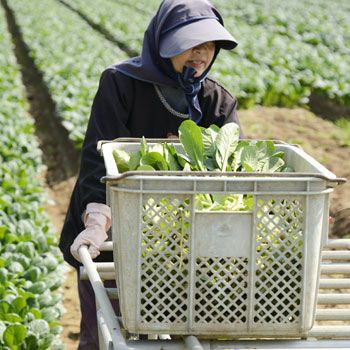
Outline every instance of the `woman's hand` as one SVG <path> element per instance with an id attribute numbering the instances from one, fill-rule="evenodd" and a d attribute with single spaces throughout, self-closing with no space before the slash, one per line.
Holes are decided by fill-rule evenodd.
<path id="1" fill-rule="evenodd" d="M 80 262 L 80 257 L 78 251 L 81 245 L 88 245 L 88 250 L 92 259 L 96 258 L 100 253 L 100 247 L 103 242 L 108 238 L 107 232 L 111 225 L 111 210 L 107 205 L 98 203 L 88 203 L 86 211 L 84 215 L 84 223 L 86 228 L 76 237 L 73 243 L 70 248 L 71 253 L 76 260 Z"/>

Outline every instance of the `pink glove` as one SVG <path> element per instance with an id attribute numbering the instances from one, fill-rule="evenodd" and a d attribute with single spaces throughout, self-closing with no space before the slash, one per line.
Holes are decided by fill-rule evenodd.
<path id="1" fill-rule="evenodd" d="M 95 259 L 100 253 L 99 249 L 101 245 L 108 237 L 107 232 L 111 226 L 111 209 L 107 205 L 99 203 L 89 203 L 87 207 L 85 212 L 83 221 L 86 228 L 76 237 L 73 243 L 70 248 L 71 253 L 76 260 L 80 261 L 78 250 L 81 245 L 88 245 L 88 250 L 92 259 Z"/>

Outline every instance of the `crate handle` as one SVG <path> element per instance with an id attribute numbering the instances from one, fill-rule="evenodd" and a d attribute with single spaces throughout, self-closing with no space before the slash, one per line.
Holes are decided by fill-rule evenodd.
<path id="1" fill-rule="evenodd" d="M 334 185 L 332 187 L 343 184 L 348 181 L 346 178 L 328 177 L 324 175 L 315 173 L 294 173 L 288 172 L 274 173 L 262 172 L 258 173 L 240 172 L 221 172 L 209 171 L 205 172 L 201 171 L 128 171 L 115 176 L 104 176 L 100 179 L 102 183 L 112 182 L 116 182 L 121 180 L 125 178 L 136 176 L 143 176 L 147 177 L 154 176 L 176 176 L 219 177 L 223 176 L 232 177 L 255 177 L 264 178 L 268 177 L 277 178 L 311 178 L 309 177 L 317 178 L 328 181 Z"/>

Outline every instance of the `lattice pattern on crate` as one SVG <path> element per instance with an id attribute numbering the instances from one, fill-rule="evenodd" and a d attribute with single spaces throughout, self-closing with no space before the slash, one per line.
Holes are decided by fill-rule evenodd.
<path id="1" fill-rule="evenodd" d="M 299 321 L 302 296 L 301 292 L 303 245 L 303 228 L 305 205 L 302 197 L 284 198 L 273 198 L 263 197 L 257 201 L 256 223 L 257 221 L 255 287 L 254 322 L 264 324 L 268 323 L 283 324 L 298 323 Z"/>
<path id="2" fill-rule="evenodd" d="M 197 257 L 196 262 L 195 274 L 196 278 L 195 287 L 194 322 L 202 324 L 222 324 L 243 323 L 247 323 L 247 307 L 248 299 L 247 295 L 248 291 L 248 258 L 220 257 Z"/>
<path id="3" fill-rule="evenodd" d="M 189 270 L 189 241 L 190 219 L 190 199 L 178 196 L 174 198 L 154 196 L 146 196 L 143 203 L 142 225 L 141 268 L 141 294 L 140 317 L 142 323 L 183 323 L 187 321 Z"/>

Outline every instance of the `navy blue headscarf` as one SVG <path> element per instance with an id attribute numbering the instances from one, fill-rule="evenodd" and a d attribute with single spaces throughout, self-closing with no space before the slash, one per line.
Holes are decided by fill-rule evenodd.
<path id="1" fill-rule="evenodd" d="M 161 35 L 175 27 L 184 26 L 195 19 L 199 21 L 198 14 L 204 18 L 216 18 L 223 26 L 223 21 L 221 16 L 215 8 L 206 0 L 187 1 L 185 0 L 164 0 L 161 4 L 156 14 L 152 19 L 144 35 L 142 51 L 141 56 L 135 57 L 122 62 L 116 66 L 117 70 L 127 75 L 139 80 L 156 84 L 180 88 L 184 90 L 188 106 L 190 119 L 194 120 L 197 123 L 202 119 L 202 114 L 198 99 L 198 94 L 201 88 L 201 83 L 204 79 L 209 71 L 220 49 L 219 45 L 217 45 L 213 60 L 207 70 L 199 77 L 194 77 L 196 70 L 190 67 L 184 67 L 183 73 L 177 73 L 173 68 L 170 59 L 161 57 L 159 53 L 159 47 Z M 190 31 L 187 35 L 191 36 Z"/>

